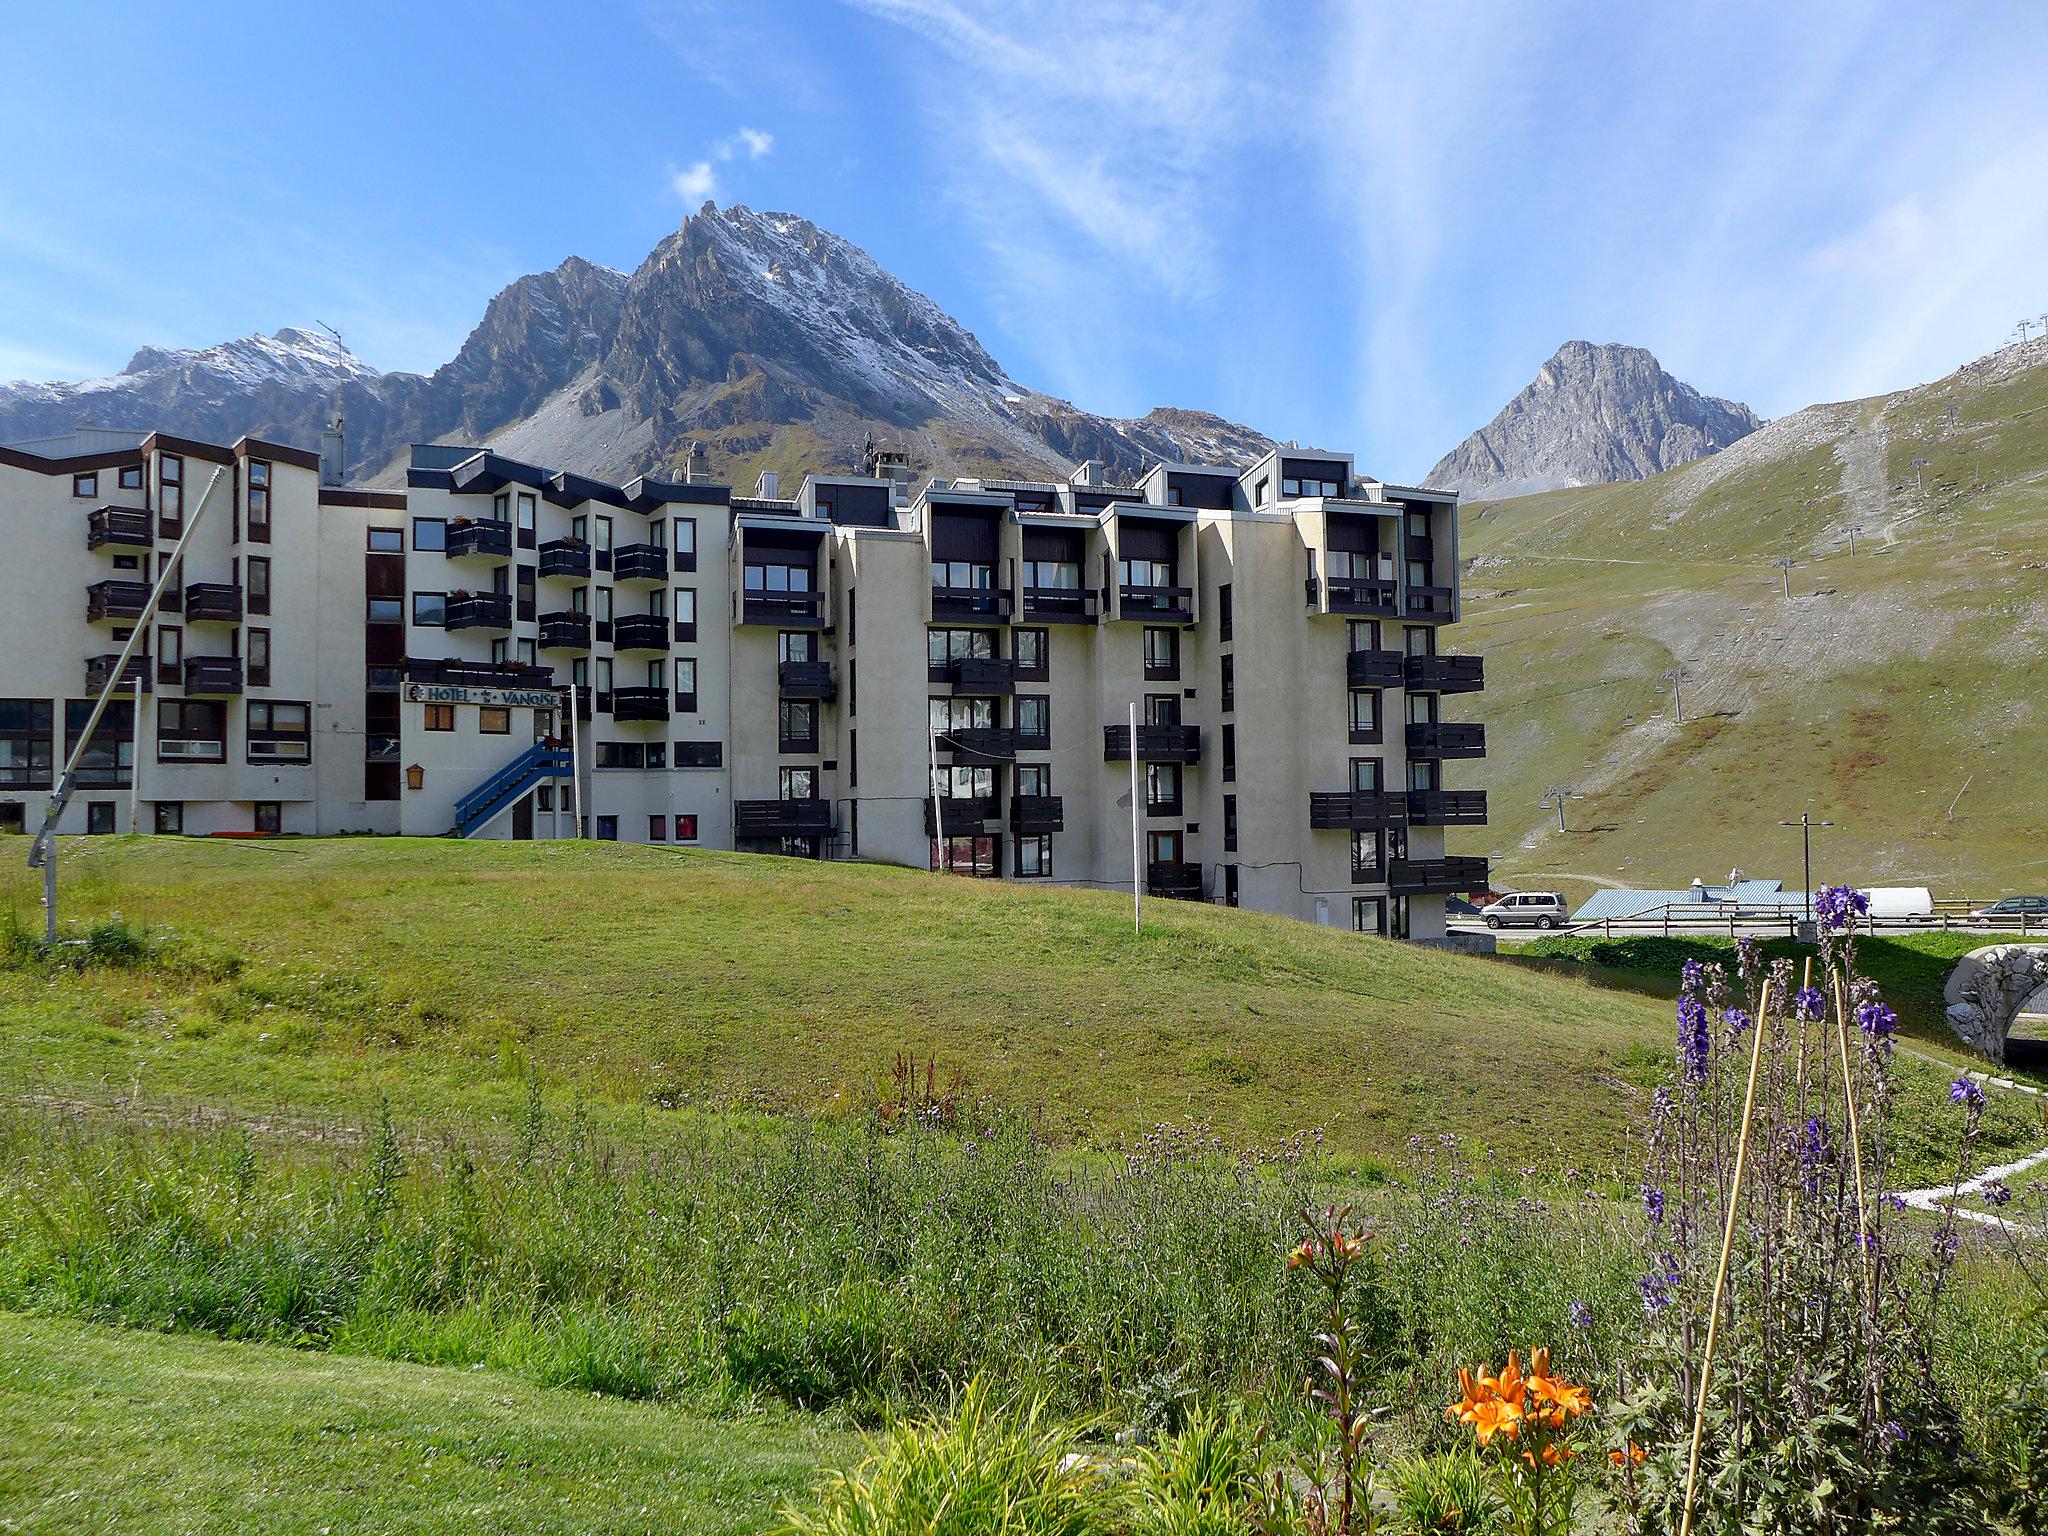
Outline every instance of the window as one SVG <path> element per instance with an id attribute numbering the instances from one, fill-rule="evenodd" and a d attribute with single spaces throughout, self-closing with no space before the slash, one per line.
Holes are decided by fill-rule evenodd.
<path id="1" fill-rule="evenodd" d="M 982 878 L 996 878 L 1000 872 L 997 863 L 998 838 L 984 835 L 949 835 L 944 840 L 943 847 L 938 839 L 932 839 L 931 846 L 932 868 L 956 874 Z"/>
<path id="2" fill-rule="evenodd" d="M 247 563 L 247 607 L 250 614 L 269 614 L 271 610 L 271 562 L 269 558 L 251 556 Z"/>
<path id="3" fill-rule="evenodd" d="M 596 826 L 595 836 L 598 841 L 618 841 L 618 817 L 614 815 L 600 815 L 595 818 Z"/>
<path id="4" fill-rule="evenodd" d="M 1014 871 L 1019 878 L 1046 878 L 1052 874 L 1052 840 L 1049 834 L 1019 836 L 1015 842 Z"/>
<path id="5" fill-rule="evenodd" d="M 995 700 L 985 697 L 929 698 L 929 729 L 942 738 L 956 731 L 993 728 L 995 724 Z"/>
<path id="6" fill-rule="evenodd" d="M 846 592 L 847 602 L 847 645 L 855 645 L 857 636 L 856 621 L 856 590 L 850 586 Z"/>
<path id="7" fill-rule="evenodd" d="M 997 652 L 997 631 L 985 629 L 958 629 L 936 628 L 927 631 L 928 666 L 942 670 L 952 662 L 965 659 L 995 659 Z"/>
<path id="8" fill-rule="evenodd" d="M 1120 579 L 1123 587 L 1154 588 L 1166 588 L 1174 586 L 1176 581 L 1176 565 L 1171 561 L 1130 558 L 1120 561 Z"/>
<path id="9" fill-rule="evenodd" d="M 649 816 L 649 840 L 653 842 L 664 842 L 667 838 L 667 828 L 668 824 L 666 815 L 660 814 L 654 814 Z"/>
<path id="10" fill-rule="evenodd" d="M 1027 797 L 1048 797 L 1051 793 L 1050 764 L 1018 764 L 1015 768 L 1015 791 L 1017 795 Z"/>
<path id="11" fill-rule="evenodd" d="M 987 590 L 993 587 L 993 566 L 987 563 L 961 560 L 944 561 L 934 560 L 931 566 L 931 577 L 933 588 L 977 590 Z"/>
<path id="12" fill-rule="evenodd" d="M 1224 641 L 1230 641 L 1233 637 L 1233 585 L 1225 582 L 1218 587 L 1218 614 L 1219 638 Z"/>
<path id="13" fill-rule="evenodd" d="M 1352 793 L 1379 793 L 1382 788 L 1383 767 L 1382 760 L 1377 757 L 1354 757 L 1349 761 L 1349 786 Z"/>
<path id="14" fill-rule="evenodd" d="M 1027 590 L 1062 592 L 1078 592 L 1081 587 L 1080 567 L 1078 562 L 1051 560 L 1029 560 L 1024 563 L 1024 584 Z"/>
<path id="15" fill-rule="evenodd" d="M 394 528 L 378 528 L 374 527 L 367 530 L 367 547 L 369 552 L 386 553 L 403 553 L 404 545 L 403 530 Z"/>
<path id="16" fill-rule="evenodd" d="M 674 639 L 680 642 L 694 642 L 697 638 L 697 593 L 695 588 L 676 588 L 674 594 Z"/>
<path id="17" fill-rule="evenodd" d="M 650 689 L 660 689 L 666 686 L 666 668 L 664 659 L 650 659 L 646 664 L 646 673 L 645 684 Z"/>
<path id="18" fill-rule="evenodd" d="M 1366 934 L 1385 935 L 1385 909 L 1383 897 L 1355 897 L 1352 902 L 1353 926 L 1354 931 Z"/>
<path id="19" fill-rule="evenodd" d="M 247 680 L 249 685 L 255 687 L 268 687 L 271 682 L 271 632 L 267 629 L 252 628 L 247 631 Z"/>
<path id="20" fill-rule="evenodd" d="M 697 684 L 697 661 L 693 658 L 678 658 L 675 662 L 675 708 L 681 712 L 694 713 L 698 707 Z"/>
<path id="21" fill-rule="evenodd" d="M 674 763 L 677 768 L 702 768 L 717 769 L 722 767 L 722 742 L 693 742 L 679 741 L 674 744 Z"/>
<path id="22" fill-rule="evenodd" d="M 1369 831 L 1353 831 L 1351 838 L 1352 846 L 1351 855 L 1352 875 L 1354 880 L 1368 880 L 1380 878 L 1383 873 L 1383 848 L 1380 834 Z"/>
<path id="23" fill-rule="evenodd" d="M 158 706 L 158 758 L 159 762 L 192 761 L 225 762 L 226 708 L 217 701 L 177 700 L 160 700 Z"/>
<path id="24" fill-rule="evenodd" d="M 698 816 L 694 814 L 679 814 L 674 817 L 674 841 L 679 842 L 694 842 L 698 840 Z"/>
<path id="25" fill-rule="evenodd" d="M 1406 521 L 1408 537 L 1415 539 L 1426 539 L 1430 536 L 1429 515 L 1426 511 L 1411 510 L 1408 512 Z"/>
<path id="26" fill-rule="evenodd" d="M 182 482 L 183 458 L 177 455 L 164 454 L 159 457 L 159 536 L 167 538 L 174 537 L 182 533 Z"/>
<path id="27" fill-rule="evenodd" d="M 620 769 L 639 770 L 648 766 L 646 748 L 644 744 L 637 742 L 599 742 L 595 748 L 595 767 L 605 769 Z"/>
<path id="28" fill-rule="evenodd" d="M 816 770 L 808 767 L 784 767 L 779 770 L 779 797 L 784 801 L 801 800 L 808 801 L 816 798 L 817 784 Z"/>
<path id="29" fill-rule="evenodd" d="M 0 787 L 15 789 L 49 789 L 52 783 L 54 705 L 48 700 L 15 698 L 0 700 Z"/>
<path id="30" fill-rule="evenodd" d="M 1018 696 L 1015 701 L 1017 746 L 1022 749 L 1050 750 L 1050 699 L 1045 696 Z"/>
<path id="31" fill-rule="evenodd" d="M 1236 728 L 1234 723 L 1224 723 L 1221 728 L 1222 740 L 1222 780 L 1227 783 L 1234 782 L 1236 775 Z"/>
<path id="32" fill-rule="evenodd" d="M 1319 478 L 1289 476 L 1282 479 L 1282 495 L 1289 498 L 1304 497 L 1321 497 L 1336 498 L 1342 493 L 1338 481 Z"/>
<path id="33" fill-rule="evenodd" d="M 645 767 L 651 770 L 664 770 L 667 766 L 667 746 L 665 742 L 650 742 L 645 744 Z"/>
<path id="34" fill-rule="evenodd" d="M 611 658 L 599 657 L 595 663 L 595 690 L 599 709 L 610 710 L 610 697 L 613 691 L 613 662 Z"/>
<path id="35" fill-rule="evenodd" d="M 846 709 L 849 716 L 857 714 L 858 684 L 858 667 L 857 658 L 849 658 L 846 663 L 847 673 L 847 696 Z"/>
<path id="36" fill-rule="evenodd" d="M 608 516 L 599 516 L 594 519 L 594 534 L 593 546 L 599 568 L 610 569 L 610 558 L 613 547 L 614 519 Z"/>
<path id="37" fill-rule="evenodd" d="M 1239 906 L 1239 867 L 1235 865 L 1222 866 L 1224 897 L 1224 905 L 1234 908 Z"/>
<path id="38" fill-rule="evenodd" d="M 673 520 L 673 552 L 676 570 L 696 570 L 697 564 L 696 519 L 679 517 Z"/>
<path id="39" fill-rule="evenodd" d="M 156 642 L 158 657 L 158 678 L 160 682 L 177 683 L 182 681 L 182 630 L 174 626 L 159 626 L 156 632 Z"/>
<path id="40" fill-rule="evenodd" d="M 455 706 L 448 704 L 428 704 L 424 706 L 425 714 L 424 729 L 431 732 L 451 732 L 455 730 Z"/>
<path id="41" fill-rule="evenodd" d="M 536 497 L 531 492 L 521 492 L 517 499 L 517 525 L 518 530 L 531 534 L 535 527 Z"/>
<path id="42" fill-rule="evenodd" d="M 115 807 L 112 801 L 95 801 L 87 803 L 87 835 L 111 835 L 115 830 Z"/>
<path id="43" fill-rule="evenodd" d="M 445 624 L 446 614 L 446 594 L 441 592 L 414 592 L 412 599 L 412 622 L 417 627 L 438 627 Z"/>
<path id="44" fill-rule="evenodd" d="M 996 769 L 986 766 L 954 765 L 938 767 L 932 774 L 931 790 L 943 799 L 966 800 L 991 800 L 996 795 Z"/>
<path id="45" fill-rule="evenodd" d="M 413 519 L 412 532 L 413 549 L 418 552 L 443 552 L 446 547 L 446 520 L 441 518 L 430 518 L 422 517 Z"/>
<path id="46" fill-rule="evenodd" d="M 133 764 L 134 706 L 126 701 L 111 701 L 78 764 L 76 782 L 83 787 L 126 787 L 132 782 Z M 65 706 L 66 732 L 64 747 L 67 759 L 78 748 L 94 707 L 94 700 L 67 700 Z"/>
<path id="47" fill-rule="evenodd" d="M 1225 794 L 1223 797 L 1224 837 L 1224 852 L 1238 852 L 1238 802 L 1236 794 Z"/>
<path id="48" fill-rule="evenodd" d="M 1143 702 L 1143 721 L 1145 725 L 1160 726 L 1176 726 L 1180 724 L 1180 697 L 1172 694 L 1147 694 Z"/>
<path id="49" fill-rule="evenodd" d="M 504 522 L 509 521 L 510 511 L 509 493 L 500 492 L 493 497 L 492 517 L 495 521 Z"/>
<path id="50" fill-rule="evenodd" d="M 488 706 L 478 709 L 478 730 L 481 735 L 505 735 L 510 733 L 511 725 L 511 712 L 509 708 Z"/>
<path id="51" fill-rule="evenodd" d="M 1434 724 L 1438 722 L 1439 708 L 1439 696 L 1433 693 L 1409 692 L 1406 696 L 1406 718 L 1409 723 L 1420 724 Z"/>
<path id="52" fill-rule="evenodd" d="M 250 700 L 246 705 L 247 758 L 250 763 L 309 762 L 311 753 L 310 706 L 307 702 Z"/>
<path id="53" fill-rule="evenodd" d="M 98 476 L 93 471 L 73 474 L 72 495 L 76 498 L 95 498 L 98 493 Z"/>
<path id="54" fill-rule="evenodd" d="M 1152 763 L 1145 765 L 1147 814 L 1157 816 L 1179 816 L 1182 812 L 1182 786 L 1181 765 L 1174 763 Z"/>
<path id="55" fill-rule="evenodd" d="M 154 831 L 160 835 L 183 835 L 183 802 L 161 801 L 154 804 Z"/>
<path id="56" fill-rule="evenodd" d="M 1025 628 L 1013 631 L 1012 638 L 1013 661 L 1016 674 L 1020 677 L 1032 680 L 1046 680 L 1049 675 L 1049 659 L 1048 632 L 1042 628 Z"/>
<path id="57" fill-rule="evenodd" d="M 1220 657 L 1220 708 L 1226 712 L 1234 710 L 1234 654 L 1226 653 Z"/>
<path id="58" fill-rule="evenodd" d="M 791 663 L 808 663 L 817 660 L 817 636 L 810 632 L 781 631 L 778 635 L 778 654 L 780 662 Z"/>
<path id="59" fill-rule="evenodd" d="M 1373 689 L 1356 689 L 1348 691 L 1349 739 L 1355 743 L 1371 743 L 1380 740 L 1381 731 L 1380 714 L 1380 692 Z"/>
<path id="60" fill-rule="evenodd" d="M 780 699 L 778 703 L 778 749 L 783 752 L 815 752 L 818 748 L 817 722 L 818 718 L 816 701 L 804 699 Z"/>
<path id="61" fill-rule="evenodd" d="M 1432 626 L 1404 626 L 1404 646 L 1407 656 L 1428 657 L 1436 654 L 1436 629 Z"/>
<path id="62" fill-rule="evenodd" d="M 271 467 L 267 462 L 252 460 L 247 463 L 248 484 L 246 493 L 247 523 L 247 538 L 253 542 L 270 542 L 270 501 Z"/>
<path id="63" fill-rule="evenodd" d="M 1178 633 L 1175 629 L 1160 627 L 1147 627 L 1143 633 L 1144 655 L 1144 676 L 1147 681 L 1167 681 L 1178 680 L 1180 675 Z"/>
<path id="64" fill-rule="evenodd" d="M 118 486 L 124 490 L 140 490 L 143 485 L 143 468 L 139 465 L 123 466 L 118 473 Z"/>
<path id="65" fill-rule="evenodd" d="M 1353 653 L 1377 651 L 1381 644 L 1381 626 L 1378 620 L 1354 620 L 1347 621 L 1347 642 L 1349 651 Z"/>
<path id="66" fill-rule="evenodd" d="M 370 623 L 386 623 L 399 624 L 404 622 L 404 604 L 402 599 L 394 597 L 369 597 L 366 607 L 366 620 Z"/>
<path id="67" fill-rule="evenodd" d="M 1255 483 L 1254 494 L 1254 506 L 1265 506 L 1270 494 L 1270 485 L 1268 477 L 1262 477 Z"/>

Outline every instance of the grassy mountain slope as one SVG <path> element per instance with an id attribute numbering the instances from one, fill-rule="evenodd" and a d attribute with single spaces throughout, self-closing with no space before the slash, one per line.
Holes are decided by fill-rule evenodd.
<path id="1" fill-rule="evenodd" d="M 1550 493 L 1466 508 L 1462 532 L 1469 606 L 1460 645 L 1488 656 L 1488 691 L 1465 711 L 1489 722 L 1489 757 L 1472 778 L 1492 791 L 1492 825 L 1465 845 L 1490 848 L 1504 884 L 1679 886 L 1731 870 L 1800 880 L 1799 835 L 1776 824 L 1805 810 L 1838 825 L 1816 836 L 1816 878 L 1933 885 L 1947 895 L 2048 889 L 2048 365 L 2048 345 L 2005 351 L 1945 379 L 1891 396 L 1812 408 L 1773 423 L 1712 458 L 1639 482 Z M 1536 801 L 1552 783 L 1579 787 L 1565 835 Z M 1664 672 L 1685 667 L 1685 724 L 1674 723 Z M 1795 558 L 1789 603 L 1775 561 Z"/>

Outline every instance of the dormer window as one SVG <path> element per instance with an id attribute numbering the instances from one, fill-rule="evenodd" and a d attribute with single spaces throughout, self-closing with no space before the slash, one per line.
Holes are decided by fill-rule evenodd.
<path id="1" fill-rule="evenodd" d="M 1328 479 L 1308 478 L 1290 476 L 1282 479 L 1282 496 L 1288 498 L 1319 497 L 1334 498 L 1340 496 L 1340 487 L 1337 481 Z"/>

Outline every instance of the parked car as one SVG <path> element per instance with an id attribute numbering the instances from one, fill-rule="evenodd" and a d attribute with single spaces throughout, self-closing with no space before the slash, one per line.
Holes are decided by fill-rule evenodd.
<path id="1" fill-rule="evenodd" d="M 1983 926 L 2048 928 L 2048 896 L 2017 896 L 2003 899 L 1968 913 L 1968 921 Z"/>
<path id="2" fill-rule="evenodd" d="M 1519 925 L 1529 925 L 1548 930 L 1557 927 L 1565 921 L 1566 903 L 1560 894 L 1548 892 L 1522 892 L 1505 896 L 1481 909 L 1480 914 L 1490 929 Z"/>

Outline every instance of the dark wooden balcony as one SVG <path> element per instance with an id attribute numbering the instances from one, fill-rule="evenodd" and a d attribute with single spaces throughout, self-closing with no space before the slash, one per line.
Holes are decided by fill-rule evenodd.
<path id="1" fill-rule="evenodd" d="M 129 621 L 139 618 L 148 601 L 151 588 L 145 583 L 134 581 L 107 580 L 92 584 L 87 589 L 88 605 L 87 622 Z"/>
<path id="2" fill-rule="evenodd" d="M 451 520 L 445 532 L 445 557 L 452 560 L 476 560 L 494 564 L 507 562 L 512 558 L 514 541 L 512 524 L 493 520 L 473 521 Z"/>
<path id="3" fill-rule="evenodd" d="M 408 658 L 404 664 L 404 675 L 407 682 L 441 686 L 539 690 L 556 688 L 551 669 L 544 666 L 508 662 L 498 663 L 445 659 Z M 590 691 L 586 686 L 581 692 L 584 699 L 589 699 Z"/>
<path id="4" fill-rule="evenodd" d="M 1487 822 L 1487 797 L 1485 791 L 1410 790 L 1407 794 L 1409 821 L 1414 824 L 1427 826 L 1482 825 Z"/>
<path id="5" fill-rule="evenodd" d="M 1138 756 L 1141 761 L 1198 764 L 1201 756 L 1201 731 L 1198 725 L 1141 725 L 1138 729 Z M 1132 750 L 1129 726 L 1105 726 L 1104 761 L 1127 761 Z"/>
<path id="6" fill-rule="evenodd" d="M 87 546 L 89 550 L 109 546 L 149 548 L 154 541 L 151 515 L 147 510 L 110 507 L 102 507 L 87 513 Z"/>
<path id="7" fill-rule="evenodd" d="M 668 618 L 664 615 L 636 613 L 615 615 L 612 628 L 612 646 L 617 651 L 666 651 L 670 648 L 672 631 Z"/>
<path id="8" fill-rule="evenodd" d="M 1381 650 L 1366 650 L 1348 652 L 1346 660 L 1347 685 L 1352 688 L 1381 688 L 1400 686 L 1404 677 L 1404 659 L 1400 652 Z"/>
<path id="9" fill-rule="evenodd" d="M 822 661 L 786 661 L 780 663 L 778 669 L 778 688 L 782 696 L 830 701 L 836 699 L 836 681 L 831 663 Z"/>
<path id="10" fill-rule="evenodd" d="M 1484 889 L 1488 880 L 1488 860 L 1483 857 L 1448 857 L 1434 860 L 1395 859 L 1387 865 L 1387 882 L 1390 892 L 1397 895 L 1430 894 L 1455 894 Z"/>
<path id="11" fill-rule="evenodd" d="M 205 696 L 235 696 L 243 692 L 243 666 L 239 657 L 193 656 L 185 659 L 183 671 L 184 690 L 188 695 Z"/>
<path id="12" fill-rule="evenodd" d="M 1059 796 L 1036 796 L 1016 795 L 1010 801 L 1009 824 L 1013 832 L 1023 835 L 1057 833 L 1064 830 L 1063 799 Z"/>
<path id="13" fill-rule="evenodd" d="M 184 588 L 184 615 L 188 623 L 212 622 L 233 624 L 241 622 L 244 615 L 244 594 L 241 586 L 225 583 L 188 583 Z"/>
<path id="14" fill-rule="evenodd" d="M 620 545 L 613 552 L 613 575 L 617 582 L 643 582 L 662 584 L 668 580 L 670 572 L 668 553 L 664 547 L 644 543 Z"/>
<path id="15" fill-rule="evenodd" d="M 1001 813 L 1000 802 L 994 797 L 977 797 L 965 798 L 941 797 L 937 803 L 937 810 L 946 836 L 982 835 Z M 934 824 L 934 802 L 928 797 L 924 805 L 925 832 L 928 837 L 939 835 Z"/>
<path id="16" fill-rule="evenodd" d="M 543 578 L 582 580 L 590 577 L 592 569 L 591 547 L 586 541 L 574 538 L 561 538 L 541 544 L 538 550 L 538 575 Z"/>
<path id="17" fill-rule="evenodd" d="M 951 751 L 956 764 L 966 765 L 1007 763 L 1014 760 L 1016 753 L 1015 733 L 1012 729 L 1003 727 L 980 727 L 976 728 L 958 728 L 940 733 L 937 744 L 941 751 Z"/>
<path id="18" fill-rule="evenodd" d="M 1325 611 L 1333 615 L 1395 617 L 1400 613 L 1398 584 L 1391 579 L 1332 577 L 1326 583 L 1327 598 Z M 1310 604 L 1315 604 L 1315 597 L 1311 593 Z"/>
<path id="19" fill-rule="evenodd" d="M 106 687 L 109 680 L 114 676 L 119 657 L 118 652 L 89 657 L 86 661 L 84 693 L 95 699 Z M 145 653 L 138 653 L 129 662 L 122 674 L 120 684 L 113 690 L 117 695 L 132 695 L 139 689 L 148 693 L 152 684 L 153 665 Z"/>
<path id="20" fill-rule="evenodd" d="M 1012 660 L 1005 658 L 959 658 L 950 662 L 946 670 L 948 679 L 957 693 L 979 696 L 1008 695 L 1015 692 L 1015 668 Z"/>
<path id="21" fill-rule="evenodd" d="M 1406 746 L 1409 757 L 1429 759 L 1481 758 L 1485 756 L 1485 736 L 1483 724 L 1410 723 L 1406 727 Z"/>
<path id="22" fill-rule="evenodd" d="M 1119 589 L 1119 618 L 1125 621 L 1188 624 L 1193 622 L 1193 590 L 1187 587 L 1122 585 Z"/>
<path id="23" fill-rule="evenodd" d="M 557 611 L 539 615 L 537 647 L 542 650 L 588 651 L 591 647 L 591 618 L 589 614 L 572 611 Z"/>
<path id="24" fill-rule="evenodd" d="M 820 799 L 769 800 L 735 800 L 734 805 L 734 831 L 736 840 L 754 840 L 790 837 L 814 837 L 830 835 L 833 829 L 832 802 Z"/>
<path id="25" fill-rule="evenodd" d="M 1411 586 L 1406 589 L 1405 616 L 1409 618 L 1448 621 L 1452 619 L 1455 594 L 1454 588 L 1446 586 Z"/>
<path id="26" fill-rule="evenodd" d="M 1155 897 L 1200 901 L 1203 897 L 1202 866 L 1195 863 L 1152 862 L 1147 865 L 1146 883 L 1147 893 Z"/>
<path id="27" fill-rule="evenodd" d="M 1011 615 L 1011 597 L 1009 592 L 991 587 L 955 587 L 934 585 L 932 589 L 932 616 L 935 621 L 1007 622 Z"/>
<path id="28" fill-rule="evenodd" d="M 655 722 L 668 720 L 671 715 L 671 697 L 666 687 L 617 687 L 611 694 L 613 720 L 625 722 Z"/>
<path id="29" fill-rule="evenodd" d="M 792 628 L 823 628 L 822 594 L 815 592 L 781 592 L 747 591 L 742 597 L 741 620 L 742 624 Z"/>
<path id="30" fill-rule="evenodd" d="M 1025 588 L 1023 595 L 1023 616 L 1026 621 L 1036 623 L 1096 623 L 1099 616 L 1099 599 L 1096 591 L 1061 588 Z"/>
<path id="31" fill-rule="evenodd" d="M 1310 825 L 1313 830 L 1380 830 L 1404 825 L 1408 818 L 1408 804 L 1406 796 L 1398 792 L 1357 791 L 1353 792 L 1316 792 L 1310 794 Z"/>
<path id="32" fill-rule="evenodd" d="M 1458 655 L 1454 656 L 1405 656 L 1405 686 L 1411 690 L 1456 693 L 1479 691 L 1484 688 L 1483 657 Z"/>
<path id="33" fill-rule="evenodd" d="M 444 626 L 449 631 L 471 630 L 509 632 L 512 626 L 512 597 L 508 594 L 487 593 L 448 597 L 445 605 Z"/>

